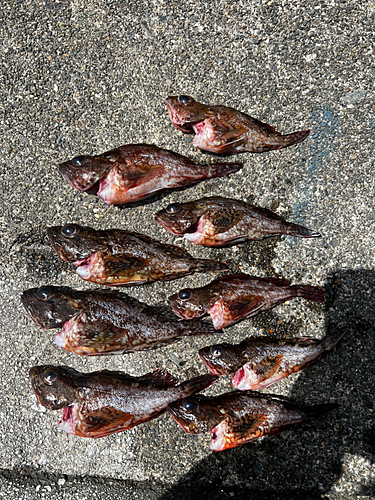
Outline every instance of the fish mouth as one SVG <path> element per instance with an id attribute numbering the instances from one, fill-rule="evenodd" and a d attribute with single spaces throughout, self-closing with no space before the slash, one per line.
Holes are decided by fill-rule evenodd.
<path id="1" fill-rule="evenodd" d="M 211 362 L 207 359 L 205 358 L 203 353 L 198 353 L 201 359 L 208 369 L 215 375 L 222 376 L 220 375 L 224 375 L 228 374 L 224 371 L 220 371 L 218 368 L 211 364 Z"/>
<path id="2" fill-rule="evenodd" d="M 247 382 L 246 379 L 246 370 L 242 367 L 236 371 L 232 376 L 231 378 L 232 386 L 235 388 L 240 390 L 253 389 L 253 387 L 249 387 Z"/>
<path id="3" fill-rule="evenodd" d="M 61 429 L 70 434 L 75 434 L 75 427 L 76 421 L 78 417 L 78 405 L 71 405 L 63 408 L 62 416 L 61 420 L 58 421 L 57 426 Z"/>
<path id="4" fill-rule="evenodd" d="M 155 215 L 155 220 L 162 226 L 174 235 L 182 237 L 186 234 L 192 234 L 196 232 L 198 227 L 198 224 L 199 220 L 194 223 L 193 223 L 184 229 L 178 229 L 171 225 L 168 220 L 164 220 L 161 216 Z"/>

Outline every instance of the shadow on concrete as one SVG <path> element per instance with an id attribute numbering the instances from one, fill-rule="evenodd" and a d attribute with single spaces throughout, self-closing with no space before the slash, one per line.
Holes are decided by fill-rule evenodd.
<path id="1" fill-rule="evenodd" d="M 209 500 L 239 499 L 270 500 L 282 497 L 292 499 L 317 499 L 330 492 L 333 485 L 337 485 L 351 461 L 357 464 L 361 459 L 372 463 L 375 450 L 375 427 L 371 418 L 374 401 L 373 391 L 375 375 L 374 365 L 375 351 L 374 327 L 375 323 L 375 271 L 357 270 L 341 270 L 331 275 L 327 281 L 326 332 L 346 324 L 350 327 L 345 336 L 332 352 L 328 353 L 314 365 L 303 371 L 294 386 L 290 398 L 308 404 L 327 402 L 338 402 L 340 406 L 338 410 L 313 422 L 241 447 L 212 454 L 201 462 L 159 499 L 170 500 L 177 498 L 188 500 L 202 499 Z M 372 495 L 375 490 L 375 484 L 367 482 L 364 472 L 360 495 Z M 350 486 L 342 477 L 342 495 L 350 494 Z M 277 384 L 273 390 L 277 394 Z"/>

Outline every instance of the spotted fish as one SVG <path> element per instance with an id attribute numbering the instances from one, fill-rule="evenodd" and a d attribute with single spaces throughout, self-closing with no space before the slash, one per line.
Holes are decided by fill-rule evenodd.
<path id="1" fill-rule="evenodd" d="M 222 197 L 211 197 L 185 203 L 172 203 L 162 210 L 156 213 L 155 218 L 163 227 L 175 235 L 182 236 L 196 245 L 211 246 L 219 246 L 237 243 L 247 240 L 260 240 L 267 237 L 278 235 L 288 235 L 296 237 L 311 238 L 322 236 L 318 232 L 296 224 L 284 221 L 279 215 L 269 209 L 253 206 L 241 201 Z"/>
<path id="2" fill-rule="evenodd" d="M 259 153 L 272 150 L 276 150 L 296 144 L 304 140 L 309 135 L 309 130 L 300 131 L 285 135 L 282 135 L 269 125 L 251 117 L 246 114 L 229 107 L 218 105 L 206 105 L 198 102 L 188 95 L 167 97 L 166 102 L 171 122 L 184 133 L 194 133 L 193 146 L 199 149 L 215 153 L 230 154 L 245 152 Z"/>

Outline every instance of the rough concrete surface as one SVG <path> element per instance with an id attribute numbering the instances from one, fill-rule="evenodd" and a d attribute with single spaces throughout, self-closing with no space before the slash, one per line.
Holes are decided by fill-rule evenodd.
<path id="1" fill-rule="evenodd" d="M 1 134 L 0 195 L 1 248 L 0 259 L 1 390 L 0 395 L 0 498 L 158 499 L 299 498 L 371 498 L 375 493 L 374 361 L 375 277 L 373 248 L 375 219 L 374 194 L 374 3 L 369 0 L 291 0 L 138 1 L 110 0 L 3 0 L 0 5 L 1 40 L 0 111 Z M 61 412 L 46 411 L 38 405 L 29 385 L 28 370 L 34 364 L 66 364 L 83 371 L 116 368 L 138 376 L 157 367 L 165 367 L 181 381 L 207 371 L 197 356 L 197 349 L 216 341 L 216 337 L 189 338 L 159 350 L 114 357 L 85 358 L 66 353 L 53 344 L 51 332 L 40 330 L 25 313 L 19 301 L 23 289 L 46 284 L 65 285 L 83 289 L 95 286 L 80 281 L 71 265 L 59 261 L 46 239 L 46 226 L 75 222 L 99 228 L 117 227 L 137 230 L 166 242 L 176 242 L 196 256 L 225 259 L 233 272 L 242 271 L 261 276 L 282 276 L 298 283 L 326 285 L 328 301 L 323 307 L 299 299 L 280 306 L 270 312 L 228 328 L 220 339 L 238 341 L 251 334 L 322 336 L 336 326 L 349 325 L 348 333 L 336 348 L 312 367 L 270 388 L 267 392 L 287 395 L 302 403 L 339 402 L 339 410 L 309 424 L 241 447 L 215 454 L 208 449 L 209 436 L 187 436 L 168 415 L 121 433 L 93 441 L 67 435 L 56 427 Z M 205 103 L 231 105 L 274 126 L 283 133 L 311 128 L 310 137 L 294 147 L 258 155 L 247 153 L 230 158 L 245 163 L 241 172 L 126 207 L 109 207 L 95 197 L 74 190 L 60 176 L 55 165 L 77 155 L 102 152 L 126 143 L 149 143 L 165 147 L 205 163 L 215 158 L 192 148 L 191 139 L 171 125 L 163 99 L 186 93 Z M 227 195 L 272 208 L 289 220 L 320 231 L 323 238 L 307 240 L 282 237 L 220 249 L 200 248 L 175 238 L 152 220 L 155 212 L 174 200 L 186 201 L 209 195 Z M 127 292 L 145 302 L 157 304 L 182 287 L 210 282 L 212 275 L 200 274 L 176 281 L 129 288 Z M 207 393 L 219 393 L 231 389 L 227 376 Z"/>

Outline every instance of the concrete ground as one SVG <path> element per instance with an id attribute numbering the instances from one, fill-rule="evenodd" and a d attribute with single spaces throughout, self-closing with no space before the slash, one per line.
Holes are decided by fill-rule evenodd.
<path id="1" fill-rule="evenodd" d="M 307 498 L 371 498 L 375 495 L 374 358 L 375 286 L 374 253 L 374 129 L 374 3 L 369 0 L 316 0 L 202 1 L 45 0 L 3 0 L 0 5 L 1 38 L 0 111 L 0 222 L 1 226 L 0 269 L 1 380 L 0 407 L 0 498 L 154 499 Z M 242 271 L 261 276 L 282 276 L 294 282 L 326 286 L 328 301 L 323 307 L 299 299 L 228 328 L 220 339 L 238 341 L 251 334 L 263 334 L 323 337 L 330 329 L 347 324 L 349 331 L 337 347 L 312 367 L 270 388 L 268 392 L 289 396 L 302 403 L 338 402 L 340 409 L 310 424 L 241 447 L 215 454 L 208 449 L 209 436 L 187 436 L 167 414 L 131 430 L 96 440 L 87 440 L 60 432 L 56 425 L 61 412 L 46 411 L 38 405 L 29 385 L 28 369 L 35 364 L 64 364 L 86 372 L 107 368 L 139 375 L 163 366 L 181 381 L 206 371 L 196 350 L 217 340 L 213 337 L 190 338 L 153 352 L 87 359 L 63 352 L 52 341 L 51 332 L 40 330 L 25 313 L 19 301 L 24 289 L 47 284 L 91 288 L 77 277 L 71 265 L 60 262 L 47 241 L 45 227 L 74 221 L 97 228 L 119 227 L 139 231 L 166 242 L 175 241 L 196 256 L 225 259 L 233 272 Z M 75 191 L 59 175 L 56 164 L 77 155 L 99 153 L 126 143 L 149 143 L 165 147 L 205 163 L 215 159 L 192 148 L 192 137 L 184 135 L 171 125 L 163 99 L 185 93 L 205 103 L 230 105 L 274 126 L 283 133 L 311 128 L 310 137 L 294 147 L 259 155 L 246 153 L 230 159 L 244 162 L 243 170 L 227 178 L 215 179 L 129 207 L 108 207 L 96 197 Z M 320 231 L 323 238 L 306 240 L 281 237 L 220 249 L 200 248 L 176 239 L 153 221 L 153 213 L 171 202 L 191 200 L 208 195 L 226 195 L 276 209 L 286 219 Z M 176 281 L 125 290 L 145 302 L 157 304 L 182 287 L 210 282 L 212 275 L 195 275 Z M 228 376 L 207 393 L 219 393 L 231 389 Z"/>

